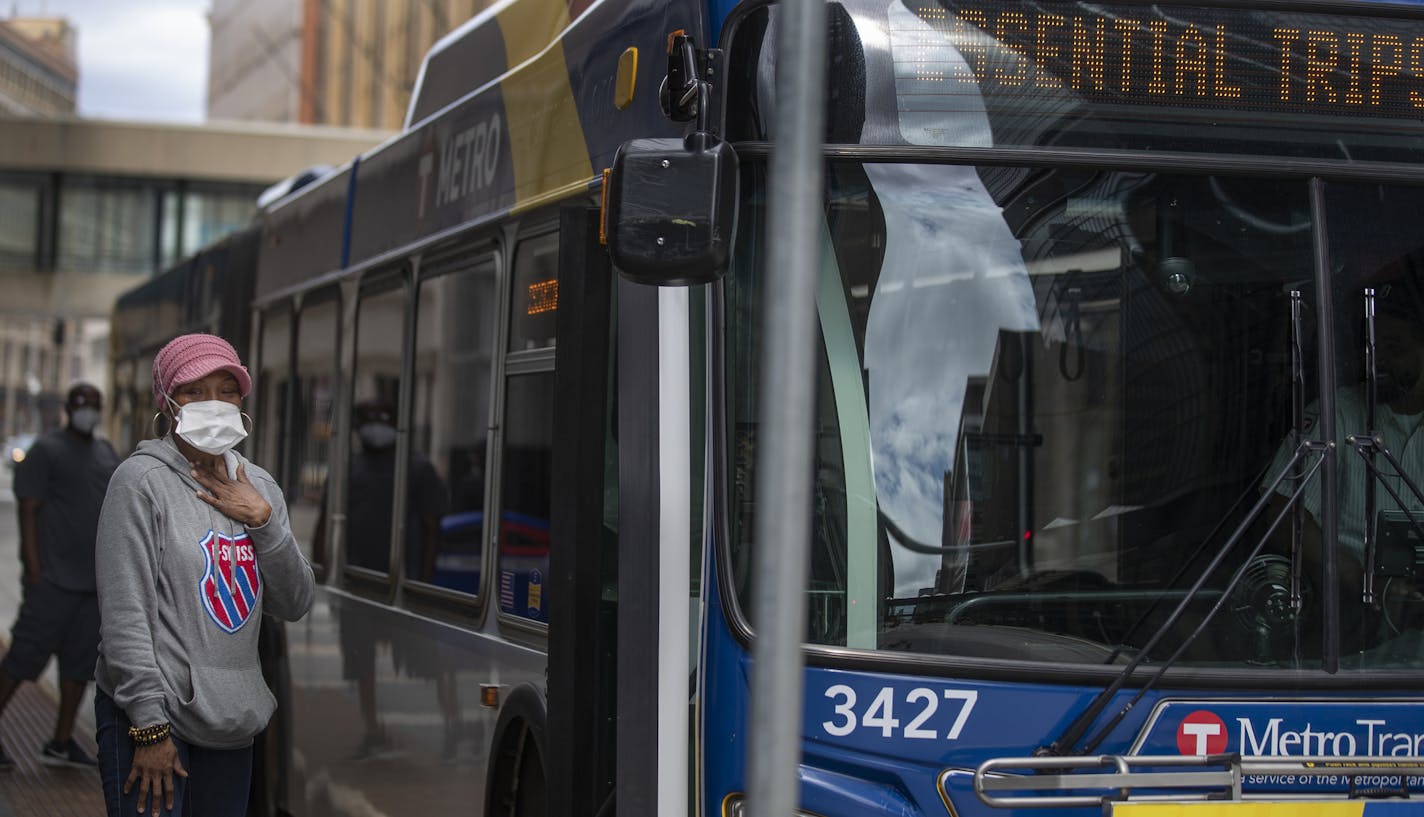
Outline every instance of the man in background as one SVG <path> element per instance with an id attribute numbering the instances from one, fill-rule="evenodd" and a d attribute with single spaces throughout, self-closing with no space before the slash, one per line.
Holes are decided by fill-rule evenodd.
<path id="1" fill-rule="evenodd" d="M 16 470 L 13 486 L 18 505 L 23 585 L 23 598 L 8 650 L 0 662 L 0 713 L 23 681 L 35 681 L 52 655 L 58 658 L 60 701 L 53 739 L 40 749 L 42 763 L 95 768 L 96 760 L 79 746 L 72 736 L 77 711 L 88 683 L 93 677 L 99 639 L 99 619 L 95 575 L 95 554 L 98 518 L 109 480 L 119 461 L 110 443 L 93 435 L 102 412 L 102 396 L 95 386 L 83 382 L 71 387 L 66 402 L 67 424 L 38 438 Z M 13 768 L 13 761 L 0 750 L 0 769 Z"/>

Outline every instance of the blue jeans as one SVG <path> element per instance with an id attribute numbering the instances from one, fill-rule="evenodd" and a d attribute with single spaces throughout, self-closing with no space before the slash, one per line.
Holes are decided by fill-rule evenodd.
<path id="1" fill-rule="evenodd" d="M 187 778 L 174 775 L 174 807 L 171 812 L 164 809 L 161 794 L 158 803 L 161 812 L 172 817 L 245 817 L 252 771 L 252 746 L 228 750 L 207 748 L 188 743 L 174 734 L 172 738 L 182 765 L 188 774 Z M 95 718 L 99 765 L 108 817 L 135 817 L 139 814 L 138 805 L 139 784 L 137 780 L 127 795 L 122 789 L 131 769 L 135 747 L 127 734 L 131 723 L 125 714 L 105 692 L 95 688 Z M 153 804 L 150 800 L 144 813 L 153 814 Z"/>

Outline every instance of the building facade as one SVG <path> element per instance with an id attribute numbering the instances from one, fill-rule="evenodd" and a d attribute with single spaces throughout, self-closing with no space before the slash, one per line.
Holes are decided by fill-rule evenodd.
<path id="1" fill-rule="evenodd" d="M 0 412 L 0 441 L 15 433 L 40 431 L 59 424 L 64 395 L 75 381 L 88 380 L 102 387 L 108 380 L 109 316 L 118 295 L 221 237 L 250 224 L 257 213 L 257 198 L 265 188 L 308 167 L 343 164 L 389 135 L 382 131 L 274 125 L 184 125 L 101 121 L 72 118 L 0 117 L 0 246 Z"/>
<path id="2" fill-rule="evenodd" d="M 64 19 L 0 19 L 0 113 L 27 116 L 49 116 L 72 115 L 76 112 L 78 79 L 76 31 Z"/>
<path id="3" fill-rule="evenodd" d="M 400 130 L 424 54 L 434 42 L 490 4 L 488 0 L 213 0 L 207 119 L 286 122 Z"/>
<path id="4" fill-rule="evenodd" d="M 211 30 L 206 117 L 210 120 L 296 122 L 301 96 L 301 54 L 302 16 L 300 0 L 216 0 L 209 15 Z"/>

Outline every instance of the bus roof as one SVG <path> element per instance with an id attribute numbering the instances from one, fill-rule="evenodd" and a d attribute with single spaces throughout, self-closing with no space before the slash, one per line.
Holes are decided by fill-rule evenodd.
<path id="1" fill-rule="evenodd" d="M 179 333 L 198 331 L 212 332 L 240 340 L 246 337 L 246 327 L 249 321 L 254 265 L 260 234 L 258 225 L 254 224 L 214 242 L 151 279 L 121 295 L 115 303 L 110 335 L 116 359 L 155 350 Z"/>
<path id="2" fill-rule="evenodd" d="M 262 246 L 256 296 L 260 300 L 350 268 L 373 263 L 431 237 L 589 191 L 621 143 L 633 137 L 679 136 L 684 128 L 664 118 L 657 98 L 669 34 L 679 29 L 706 43 L 707 11 L 701 0 L 682 0 L 652 5 L 620 0 L 552 4 L 538 0 L 504 0 L 437 42 L 424 61 L 405 131 L 306 188 L 278 202 L 264 216 L 269 238 Z"/>

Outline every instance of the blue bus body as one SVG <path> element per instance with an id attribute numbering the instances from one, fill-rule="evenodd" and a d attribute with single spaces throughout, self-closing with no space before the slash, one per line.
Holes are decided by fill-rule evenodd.
<path id="1" fill-rule="evenodd" d="M 845 4 L 833 7 L 830 80 L 864 92 L 833 90 L 828 102 L 825 272 L 818 293 L 823 365 L 805 698 L 800 802 L 805 813 L 1003 814 L 977 792 L 976 769 L 998 758 L 1241 756 L 1248 761 L 1238 797 L 1253 800 L 1345 800 L 1368 788 L 1417 797 L 1424 715 L 1414 683 L 1413 633 L 1359 610 L 1358 583 L 1336 595 L 1344 623 L 1327 624 L 1309 611 L 1325 593 L 1321 579 L 1289 579 L 1310 558 L 1270 544 L 1292 521 L 1264 508 L 1277 484 L 1294 486 L 1279 439 L 1291 433 L 1290 381 L 1268 371 L 1290 361 L 1290 331 L 1304 338 L 1300 438 L 1328 439 L 1314 401 L 1361 378 L 1360 294 L 1414 285 L 1422 256 L 1406 225 L 1381 213 L 1356 223 L 1355 193 L 1410 211 L 1419 208 L 1418 134 L 1410 130 L 1418 88 L 1384 79 L 1420 30 L 1417 11 L 1401 5 L 1285 7 L 933 3 Z M 746 787 L 749 637 L 744 546 L 753 529 L 740 515 L 755 493 L 734 483 L 755 468 L 755 390 L 746 330 L 728 329 L 718 365 L 726 367 L 719 449 L 736 478 L 714 519 L 702 648 L 702 813 L 736 809 Z M 765 56 L 775 18 L 742 9 L 721 30 L 732 66 Z M 729 327 L 757 314 L 756 257 L 737 258 L 720 302 Z M 728 139 L 768 138 L 765 113 L 749 119 L 728 106 Z M 1278 242 L 1321 238 L 1328 247 L 1276 254 L 1250 235 L 1259 229 Z M 1385 757 L 1384 772 L 1351 776 L 1336 760 Z M 948 395 L 947 418 L 928 423 L 909 406 Z M 735 87 L 731 99 L 770 102 L 764 76 Z M 1318 758 L 1301 768 L 1251 773 L 1251 760 Z M 1057 809 L 1084 814 L 1129 795 L 1100 783 L 1098 804 Z M 763 201 L 762 176 L 744 172 L 743 207 Z M 1242 437 L 1212 424 L 1215 411 L 1250 419 Z M 879 554 L 861 562 L 837 537 L 875 541 Z M 1418 507 L 1418 498 L 1380 486 L 1374 502 Z M 1301 291 L 1311 317 L 1291 325 L 1288 292 Z M 758 218 L 744 211 L 739 242 L 759 243 Z M 1344 497 L 1361 480 L 1344 462 L 1336 475 Z M 1164 786 L 1146 793 L 1186 801 L 1204 793 Z M 1337 544 L 1342 562 L 1360 557 L 1347 541 L 1345 514 Z M 1243 380 L 1219 376 L 1227 358 L 1243 363 Z M 1414 299 L 1398 312 L 1417 324 L 1421 305 Z M 902 576 L 925 553 L 916 586 Z M 1300 206 L 1259 207 L 1262 194 Z M 1377 589 L 1395 580 L 1375 561 Z M 1239 327 L 1218 333 L 1208 314 Z M 1275 358 L 1257 368 L 1239 355 Z M 1030 814 L 1048 803 L 1019 800 Z"/>

